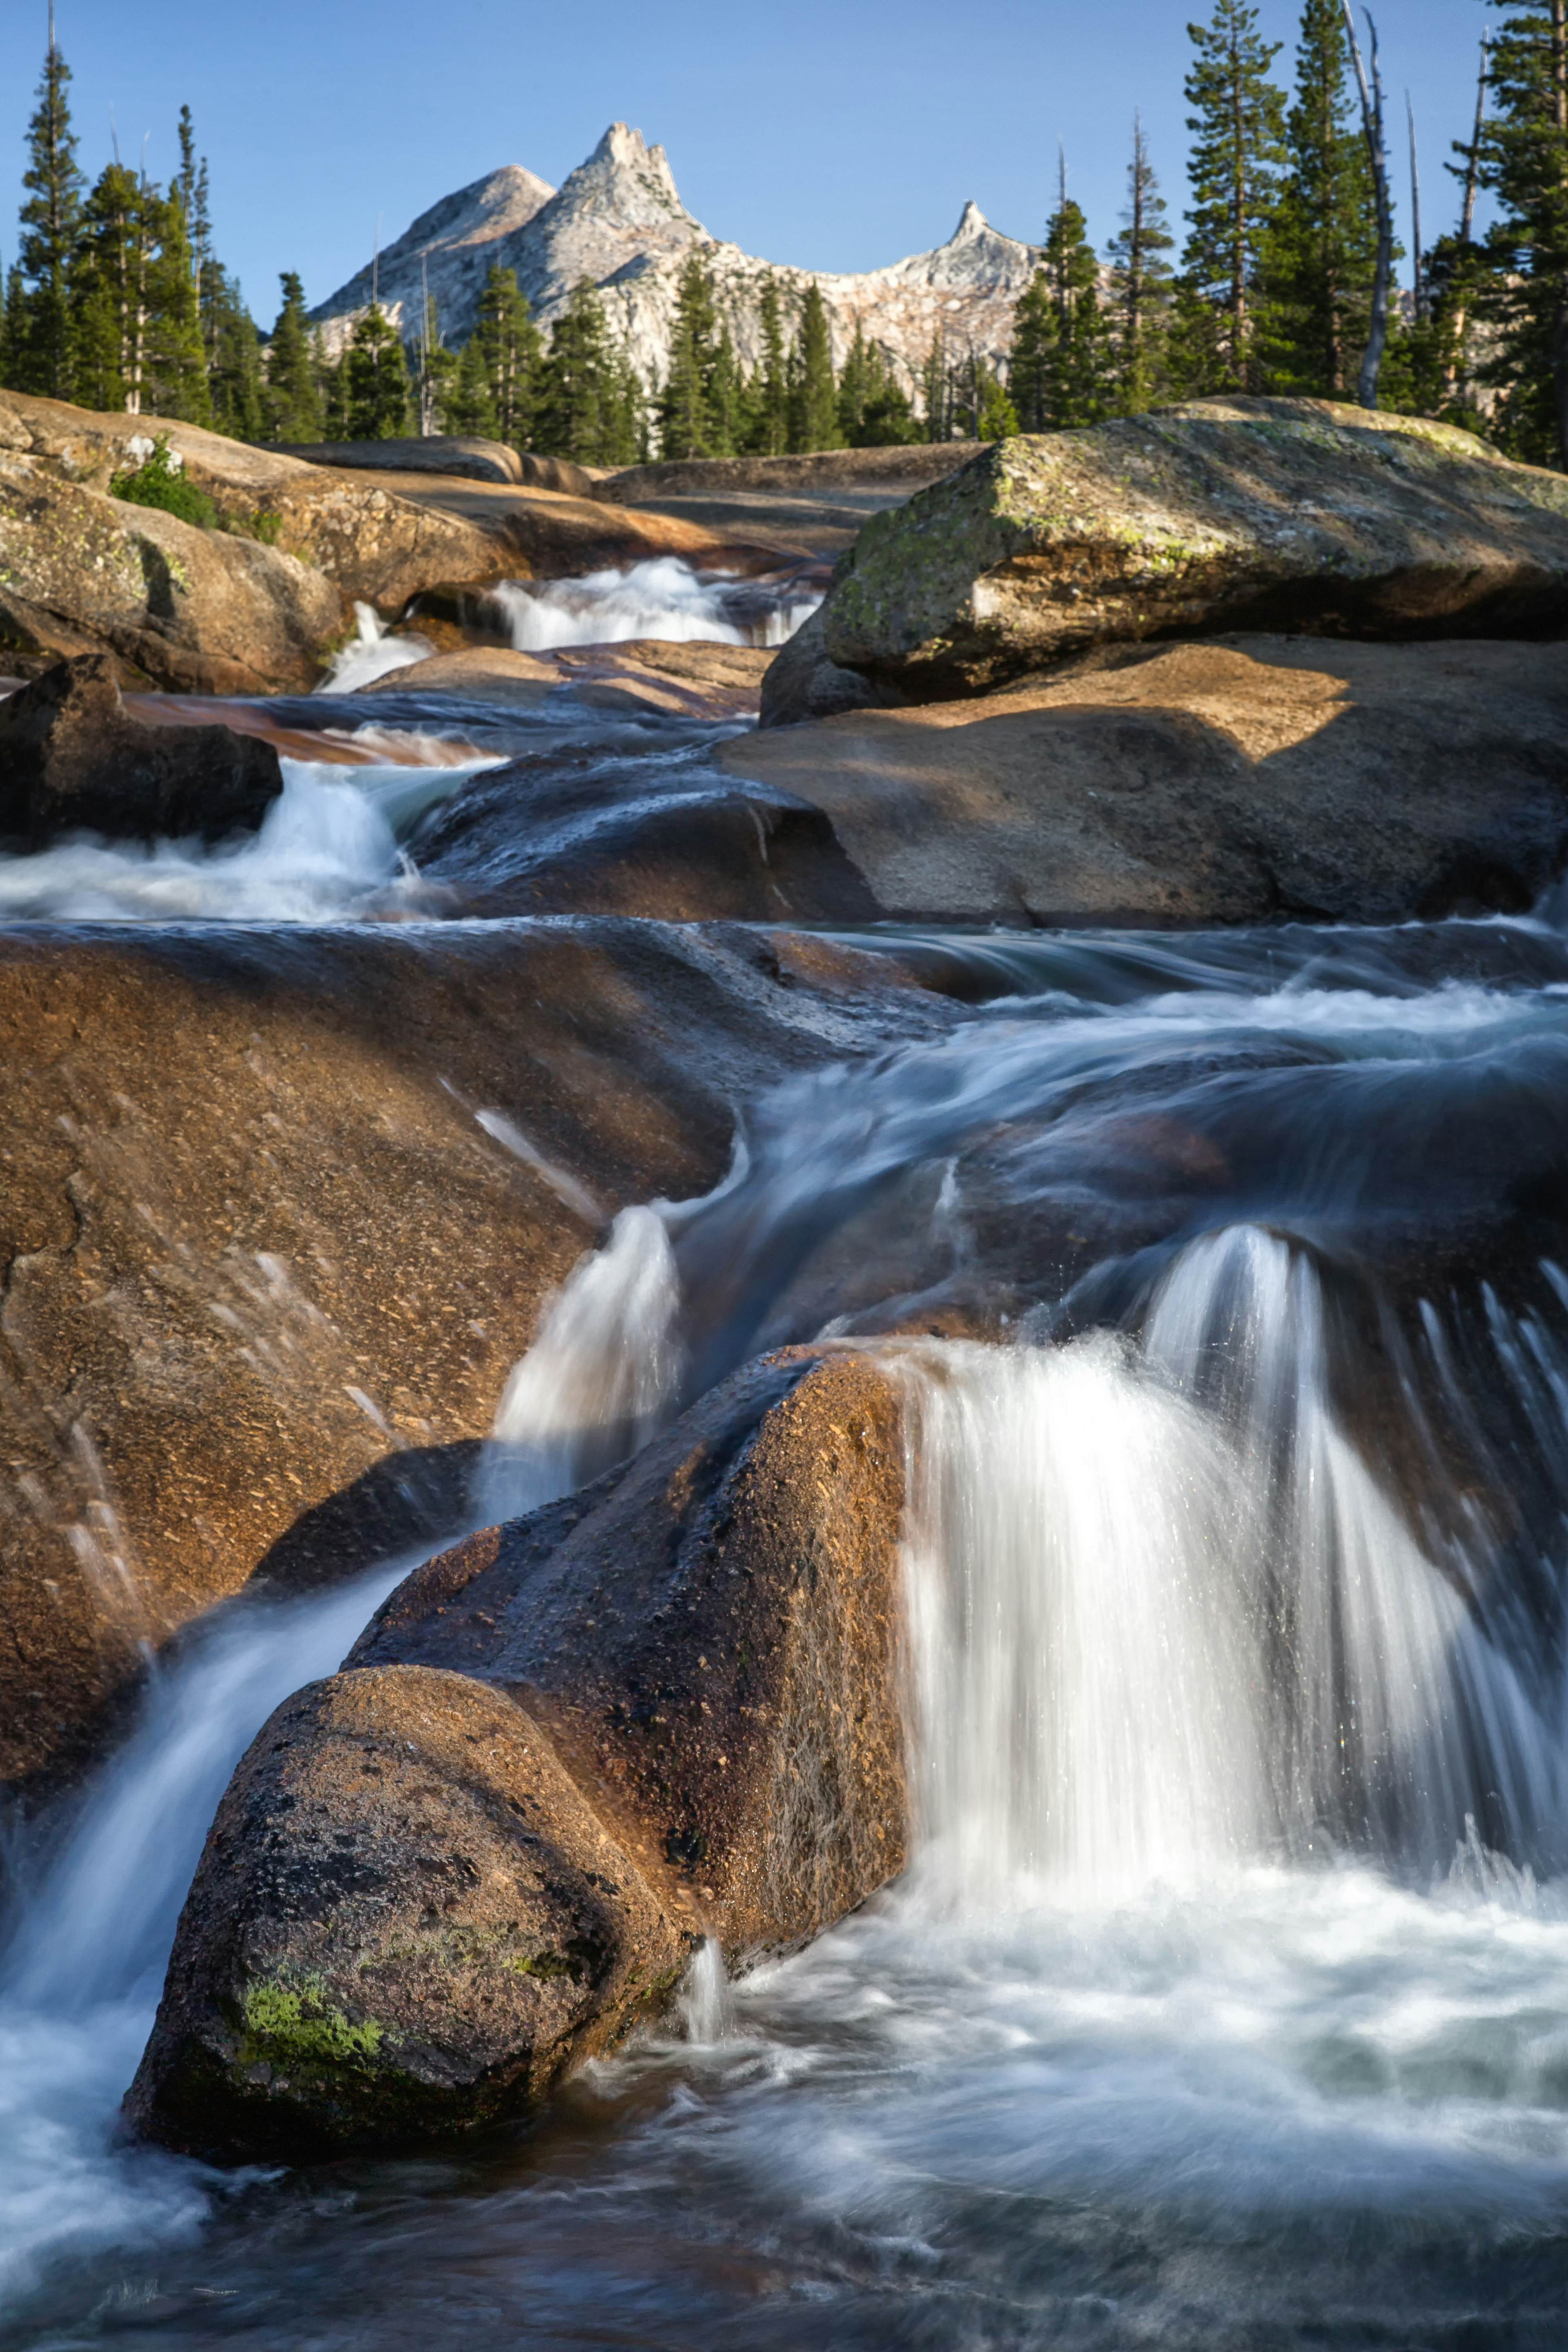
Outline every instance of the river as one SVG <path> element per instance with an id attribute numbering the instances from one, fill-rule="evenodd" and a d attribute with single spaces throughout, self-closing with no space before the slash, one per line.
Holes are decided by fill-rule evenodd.
<path id="1" fill-rule="evenodd" d="M 960 974 L 974 1005 L 947 1034 L 790 1080 L 743 1108 L 731 1176 L 704 1201 L 629 1210 L 563 1290 L 502 1398 L 482 1512 L 538 1501 L 596 1467 L 594 1429 L 651 1431 L 759 1347 L 808 1336 L 878 1349 L 908 1392 L 907 1619 L 917 1824 L 905 1877 L 809 1949 L 729 1986 L 707 1953 L 664 2026 L 576 2080 L 543 2120 L 460 2153 L 226 2176 L 118 2140 L 113 2118 L 150 2023 L 178 1907 L 227 1771 L 274 1704 L 339 1661 L 405 1561 L 323 1598 L 220 1611 L 149 1687 L 142 1717 L 16 1904 L 0 1979 L 0 2346 L 60 2352 L 130 2331 L 145 2346 L 725 2347 L 1560 2347 L 1568 2320 L 1568 948 L 1548 908 L 1529 920 L 1197 936 L 861 933 L 860 945 Z"/>

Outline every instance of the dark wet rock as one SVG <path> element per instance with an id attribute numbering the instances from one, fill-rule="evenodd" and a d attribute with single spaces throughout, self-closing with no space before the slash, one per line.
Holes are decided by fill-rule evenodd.
<path id="1" fill-rule="evenodd" d="M 160 2014 L 129 2103 L 133 2125 L 167 2144 L 225 2159 L 316 2154 L 449 2136 L 528 2108 L 566 2071 L 667 1994 L 700 1935 L 716 1936 L 731 1963 L 807 1938 L 852 1908 L 902 1867 L 907 1813 L 895 1624 L 903 1471 L 901 1404 L 895 1386 L 866 1359 L 792 1354 L 747 1368 L 620 1472 L 532 1518 L 488 1531 L 416 1573 L 384 1609 L 339 1675 L 290 1699 L 260 1732 L 225 1797 L 182 1919 Z"/>
<path id="2" fill-rule="evenodd" d="M 239 1768 L 216 1819 L 182 1925 L 156 2030 L 128 2103 L 132 2124 L 166 2143 L 220 2160 L 294 2159 L 454 2136 L 524 2110 L 678 1979 L 692 1941 L 574 1784 L 543 1727 L 510 1698 L 460 1675 L 396 1665 L 310 1685 L 270 1718 Z"/>
<path id="3" fill-rule="evenodd" d="M 528 756 L 475 777 L 417 835 L 412 846 L 426 882 L 453 890 L 462 910 L 480 913 L 609 914 L 682 920 L 714 919 L 857 922 L 874 919 L 879 908 L 821 809 L 799 795 L 734 783 L 701 758 L 635 762 L 591 747 Z"/>
<path id="4" fill-rule="evenodd" d="M 223 933 L 14 934 L 0 943 L 0 1398 L 9 1474 L 0 1485 L 0 1791 L 43 1790 L 95 1752 L 107 1707 L 142 1675 L 145 1654 L 268 1562 L 279 1581 L 312 1582 L 332 1572 L 321 1541 L 335 1528 L 340 1572 L 356 1570 L 407 1476 L 421 1493 L 429 1453 L 480 1439 L 541 1307 L 594 1236 L 593 1208 L 706 1191 L 729 1165 L 735 1104 L 782 1076 L 947 1019 L 947 1008 L 869 959 L 786 936 L 574 922 Z M 492 1111 L 539 1156 L 525 1160 L 478 1122 Z M 425 1530 L 439 1533 L 445 1503 L 435 1492 Z"/>
<path id="5" fill-rule="evenodd" d="M 479 436 L 461 435 L 297 445 L 271 445 L 280 456 L 342 470 L 412 471 L 430 475 L 449 475 L 520 486 L 527 479 L 517 452 L 510 446 Z"/>
<path id="6" fill-rule="evenodd" d="M 860 712 L 738 740 L 717 755 L 727 772 L 816 803 L 889 916 L 1019 924 L 1242 924 L 1289 917 L 1360 923 L 1525 909 L 1562 871 L 1568 854 L 1568 662 L 1557 646 L 1478 642 L 1396 646 L 1241 635 L 1221 642 L 1123 650 L 994 696 L 895 710 Z"/>
<path id="7" fill-rule="evenodd" d="M 126 714 L 112 658 L 89 655 L 61 662 L 0 705 L 0 838 L 13 846 L 35 850 L 64 833 L 85 829 L 115 839 L 200 838 L 212 842 L 258 827 L 283 786 L 278 755 L 269 744 L 220 727 L 151 727 Z"/>
<path id="8" fill-rule="evenodd" d="M 983 452 L 959 473 L 866 526 L 825 610 L 825 648 L 831 660 L 890 683 L 913 700 L 980 692 L 1099 645 L 1179 634 L 1284 628 L 1353 637 L 1515 636 L 1568 629 L 1568 485 L 1561 475 L 1506 462 L 1472 436 L 1445 425 L 1310 400 L 1213 399 L 1072 432 L 1009 438 Z"/>

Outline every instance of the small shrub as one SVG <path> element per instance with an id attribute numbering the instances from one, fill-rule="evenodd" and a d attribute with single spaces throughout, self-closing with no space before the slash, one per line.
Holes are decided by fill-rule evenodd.
<path id="1" fill-rule="evenodd" d="M 109 494 L 124 501 L 164 511 L 203 529 L 212 529 L 218 523 L 218 511 L 213 501 L 192 483 L 171 455 L 167 435 L 158 437 L 150 455 L 134 469 L 117 474 L 110 481 Z"/>

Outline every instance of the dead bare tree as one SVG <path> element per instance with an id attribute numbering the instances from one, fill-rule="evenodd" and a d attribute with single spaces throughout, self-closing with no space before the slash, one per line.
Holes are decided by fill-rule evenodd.
<path id="1" fill-rule="evenodd" d="M 1377 226 L 1377 249 L 1369 336 L 1359 375 L 1358 399 L 1362 407 L 1376 409 L 1379 374 L 1386 343 L 1394 237 L 1384 124 L 1384 109 L 1375 23 L 1368 9 L 1365 13 L 1370 35 L 1371 82 L 1356 34 L 1350 0 L 1341 0 L 1361 100 L 1363 125 L 1373 177 Z"/>

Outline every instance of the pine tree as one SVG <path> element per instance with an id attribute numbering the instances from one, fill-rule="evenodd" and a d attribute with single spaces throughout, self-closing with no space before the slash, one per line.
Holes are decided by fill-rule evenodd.
<path id="1" fill-rule="evenodd" d="M 616 404 L 624 397 L 609 341 L 602 303 L 593 280 L 584 278 L 574 290 L 565 311 L 556 322 L 541 372 L 533 444 L 536 450 L 589 466 L 605 462 L 600 453 L 617 438 Z"/>
<path id="2" fill-rule="evenodd" d="M 245 303 L 239 284 L 218 264 L 209 261 L 203 274 L 202 297 L 213 423 L 216 430 L 235 439 L 259 443 L 268 432 L 260 336 Z"/>
<path id="3" fill-rule="evenodd" d="M 1341 0 L 1305 0 L 1296 59 L 1296 92 L 1286 122 L 1288 168 L 1269 226 L 1264 255 L 1264 359 L 1271 380 L 1284 390 L 1338 399 L 1355 397 L 1357 366 L 1369 332 L 1377 235 L 1373 193 L 1365 141 L 1358 115 L 1352 119 L 1346 34 Z"/>
<path id="4" fill-rule="evenodd" d="M 1184 86 L 1193 110 L 1186 125 L 1195 134 L 1188 168 L 1194 198 L 1183 265 L 1192 291 L 1215 311 L 1214 362 L 1218 379 L 1210 388 L 1247 392 L 1259 388 L 1262 373 L 1257 346 L 1256 307 L 1264 251 L 1285 153 L 1283 94 L 1268 77 L 1280 44 L 1268 44 L 1258 34 L 1258 10 L 1246 0 L 1217 0 L 1208 26 L 1188 25 L 1197 56 Z"/>
<path id="5" fill-rule="evenodd" d="M 82 178 L 76 161 L 77 141 L 71 130 L 68 94 L 70 72 L 52 37 L 27 136 L 28 165 L 23 178 L 27 195 L 21 211 L 16 289 L 6 335 L 12 388 L 67 400 L 75 397 L 75 361 L 70 277 L 81 217 Z"/>
<path id="6" fill-rule="evenodd" d="M 728 413 L 721 419 L 717 389 L 721 344 L 710 272 L 700 253 L 691 252 L 682 268 L 671 338 L 669 368 L 657 405 L 661 455 L 669 459 L 721 455 L 726 431 L 733 431 L 733 390 L 726 385 L 723 405 Z M 728 369 L 733 373 L 732 350 Z"/>
<path id="7" fill-rule="evenodd" d="M 282 272 L 279 278 L 283 301 L 268 349 L 264 406 L 268 438 L 286 444 L 319 444 L 327 433 L 320 380 L 319 352 L 307 324 L 302 281 L 295 272 Z"/>
<path id="8" fill-rule="evenodd" d="M 489 370 L 483 345 L 477 333 L 469 338 L 459 356 L 456 375 L 447 399 L 444 418 L 447 431 L 492 439 L 500 437 L 491 394 Z"/>
<path id="9" fill-rule="evenodd" d="M 1048 277 L 1043 268 L 1037 268 L 1014 309 L 1014 339 L 1009 358 L 1008 388 L 1024 433 L 1042 433 L 1051 428 L 1057 320 Z"/>
<path id="10" fill-rule="evenodd" d="M 1108 358 L 1104 320 L 1099 305 L 1099 264 L 1087 236 L 1087 222 L 1080 207 L 1066 195 L 1064 185 L 1058 209 L 1049 220 L 1041 267 L 1047 284 L 1056 331 L 1047 362 L 1052 425 L 1064 429 L 1092 424 L 1106 412 Z"/>
<path id="11" fill-rule="evenodd" d="M 1520 457 L 1568 469 L 1568 0 L 1493 0 L 1508 9 L 1495 39 L 1491 69 L 1494 113 L 1480 133 L 1480 183 L 1494 192 L 1500 215 L 1487 239 L 1490 272 L 1479 306 L 1497 337 L 1496 355 L 1483 373 L 1501 393 L 1496 426 L 1502 444 Z"/>
<path id="12" fill-rule="evenodd" d="M 411 423 L 410 384 L 406 359 L 400 336 L 378 303 L 360 314 L 342 362 L 345 436 L 351 440 L 374 440 L 402 437 L 409 433 Z"/>
<path id="13" fill-rule="evenodd" d="M 493 436 L 521 450 L 531 446 L 543 344 L 527 300 L 519 289 L 514 269 L 491 267 L 479 307 L 475 335 L 485 362 Z"/>
<path id="14" fill-rule="evenodd" d="M 788 372 L 781 297 L 776 278 L 771 270 L 763 282 L 758 308 L 758 322 L 763 358 L 754 388 L 755 418 L 746 445 L 763 455 L 782 455 L 789 446 L 789 400 Z"/>
<path id="15" fill-rule="evenodd" d="M 213 420 L 206 355 L 185 212 L 177 182 L 166 198 L 149 188 L 145 196 L 155 239 L 147 265 L 148 318 L 145 360 L 144 406 L 153 415 L 206 425 Z"/>
<path id="16" fill-rule="evenodd" d="M 1110 268 L 1111 391 L 1114 406 L 1123 415 L 1139 414 L 1169 396 L 1169 343 L 1173 320 L 1173 268 L 1166 257 L 1174 244 L 1166 224 L 1166 209 L 1149 155 L 1140 117 L 1134 114 L 1133 152 L 1128 167 L 1128 201 L 1122 215 L 1123 227 L 1107 248 Z"/>
<path id="17" fill-rule="evenodd" d="M 837 425 L 837 391 L 826 305 L 815 279 L 805 290 L 792 360 L 789 414 L 789 446 L 795 451 L 826 451 L 839 446 Z"/>
<path id="18" fill-rule="evenodd" d="M 867 343 L 858 325 L 839 381 L 837 419 L 840 437 L 847 446 L 862 447 L 910 444 L 921 436 L 910 397 L 897 380 L 880 346 Z"/>
<path id="19" fill-rule="evenodd" d="M 150 187 L 121 163 L 106 165 L 81 208 L 70 282 L 72 299 L 71 332 L 75 396 L 88 408 L 141 414 L 143 406 L 150 321 L 152 262 L 159 227 Z"/>
<path id="20" fill-rule="evenodd" d="M 938 443 L 952 439 L 952 422 L 948 369 L 943 341 L 939 326 L 921 372 L 921 383 L 923 425 L 928 442 Z"/>

